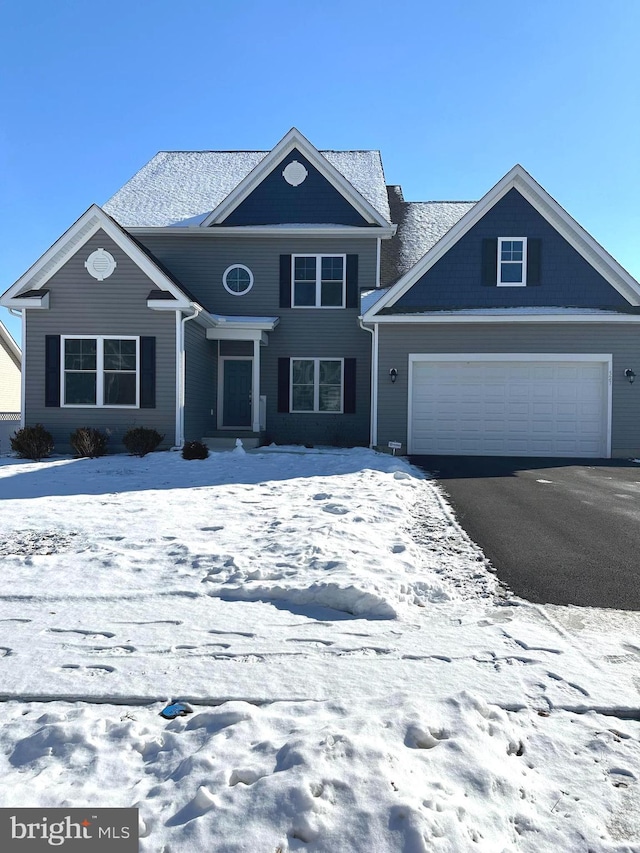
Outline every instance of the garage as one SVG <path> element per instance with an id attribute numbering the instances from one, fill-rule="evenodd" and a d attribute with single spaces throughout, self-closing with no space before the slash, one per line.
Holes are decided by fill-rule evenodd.
<path id="1" fill-rule="evenodd" d="M 580 457 L 610 457 L 611 396 L 610 392 L 611 356 L 606 354 L 508 354 L 413 354 L 409 356 L 408 452 L 415 454 Z"/>

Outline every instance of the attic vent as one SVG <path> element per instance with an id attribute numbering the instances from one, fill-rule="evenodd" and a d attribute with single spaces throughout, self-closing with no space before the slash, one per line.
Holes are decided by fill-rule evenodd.
<path id="1" fill-rule="evenodd" d="M 85 262 L 85 266 L 89 274 L 94 278 L 101 281 L 109 277 L 114 271 L 116 267 L 116 262 L 112 255 L 101 247 L 95 251 L 91 253 Z"/>
<path id="2" fill-rule="evenodd" d="M 299 161 L 295 160 L 287 165 L 283 171 L 282 174 L 286 182 L 295 187 L 303 183 L 308 174 L 307 169 Z"/>

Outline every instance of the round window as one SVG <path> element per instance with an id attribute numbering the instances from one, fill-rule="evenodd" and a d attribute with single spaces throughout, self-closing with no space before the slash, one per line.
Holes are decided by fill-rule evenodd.
<path id="1" fill-rule="evenodd" d="M 223 276 L 223 285 L 228 292 L 234 295 L 244 295 L 252 288 L 254 280 L 252 272 L 245 266 L 239 264 L 235 264 L 227 268 Z"/>

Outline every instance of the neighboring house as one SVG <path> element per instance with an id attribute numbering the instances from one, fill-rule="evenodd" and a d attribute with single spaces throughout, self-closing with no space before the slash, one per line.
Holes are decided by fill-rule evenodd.
<path id="1" fill-rule="evenodd" d="M 4 325 L 0 321 L 0 416 L 4 413 L 19 413 L 21 409 L 21 353 L 20 349 Z"/>
<path id="2" fill-rule="evenodd" d="M 398 186 L 387 186 L 378 151 L 318 151 L 294 128 L 269 152 L 161 152 L 101 208 L 94 205 L 0 298 L 0 304 L 25 311 L 26 380 L 23 410 L 26 423 L 44 422 L 62 450 L 75 426 L 90 425 L 109 430 L 116 449 L 125 430 L 134 425 L 154 427 L 165 435 L 165 446 L 181 446 L 185 440 L 232 441 L 386 446 L 396 440 L 409 452 L 597 456 L 638 454 L 639 387 L 631 388 L 624 371 L 640 367 L 638 336 L 640 286 L 518 166 L 479 202 L 406 203 Z"/>

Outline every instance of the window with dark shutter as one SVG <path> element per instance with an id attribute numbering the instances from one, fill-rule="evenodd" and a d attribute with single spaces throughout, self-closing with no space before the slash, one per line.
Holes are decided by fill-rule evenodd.
<path id="1" fill-rule="evenodd" d="M 359 308 L 358 267 L 358 254 L 349 254 L 346 258 L 346 308 Z"/>
<path id="2" fill-rule="evenodd" d="M 279 413 L 288 413 L 290 410 L 290 358 L 278 358 L 278 405 L 277 409 Z"/>
<path id="3" fill-rule="evenodd" d="M 529 238 L 527 242 L 527 286 L 537 286 L 541 284 L 541 246 L 542 240 L 539 238 Z"/>
<path id="4" fill-rule="evenodd" d="M 496 237 L 492 239 L 482 239 L 482 284 L 485 286 L 497 286 L 497 251 L 498 241 Z"/>
<path id="5" fill-rule="evenodd" d="M 344 358 L 344 406 L 343 410 L 345 414 L 352 414 L 356 412 L 356 358 Z"/>

